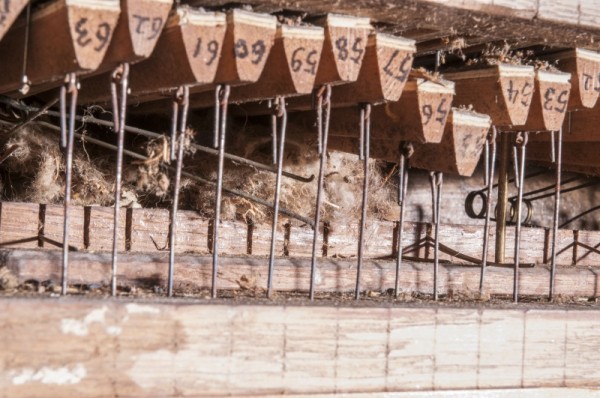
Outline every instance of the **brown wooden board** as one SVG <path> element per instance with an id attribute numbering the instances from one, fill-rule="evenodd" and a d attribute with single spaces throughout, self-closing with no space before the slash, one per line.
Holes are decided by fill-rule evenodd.
<path id="1" fill-rule="evenodd" d="M 584 109 L 568 112 L 563 123 L 563 142 L 569 143 L 600 142 L 600 106 L 589 109 Z M 551 136 L 547 134 L 530 135 L 531 141 L 551 141 Z"/>
<path id="2" fill-rule="evenodd" d="M 339 87 L 333 90 L 333 101 L 337 106 L 361 103 L 378 103 L 398 100 L 409 77 L 416 49 L 414 40 L 380 33 L 373 33 L 369 37 L 359 74 L 356 81 Z M 343 54 L 340 50 L 338 57 Z"/>
<path id="3" fill-rule="evenodd" d="M 63 79 L 67 73 L 87 73 L 99 67 L 109 46 L 119 17 L 120 9 L 118 0 L 107 0 L 99 2 L 80 0 L 56 0 L 32 14 L 29 35 L 29 40 L 26 75 L 34 86 Z M 25 22 L 16 24 L 0 43 L 0 53 L 4 58 L 12 61 L 0 63 L 0 92 L 5 93 L 18 90 L 22 87 L 23 59 L 23 51 L 25 32 Z"/>
<path id="4" fill-rule="evenodd" d="M 454 100 L 454 106 L 471 106 L 477 112 L 489 115 L 492 119 L 492 123 L 497 126 L 520 126 L 526 123 L 529 110 L 534 94 L 534 81 L 535 73 L 533 67 L 525 66 L 517 66 L 504 64 L 474 70 L 449 73 L 445 74 L 445 78 L 455 82 L 456 94 Z"/>
<path id="5" fill-rule="evenodd" d="M 8 0 L 4 1 L 0 7 L 0 40 L 1 40 L 20 14 L 22 10 L 26 7 L 30 0 Z"/>
<path id="6" fill-rule="evenodd" d="M 487 135 L 491 126 L 491 121 L 488 116 L 465 110 L 453 108 L 450 114 L 441 142 L 424 144 L 415 143 L 414 152 L 409 161 L 411 166 L 432 171 L 438 171 L 467 177 L 472 175 L 479 161 Z"/>
<path id="7" fill-rule="evenodd" d="M 565 164 L 582 166 L 592 168 L 600 166 L 600 157 L 598 156 L 600 149 L 600 142 L 564 142 L 562 148 L 562 160 Z M 551 161 L 551 151 L 549 142 L 532 142 L 528 145 L 527 154 L 527 159 L 536 160 L 548 162 Z"/>

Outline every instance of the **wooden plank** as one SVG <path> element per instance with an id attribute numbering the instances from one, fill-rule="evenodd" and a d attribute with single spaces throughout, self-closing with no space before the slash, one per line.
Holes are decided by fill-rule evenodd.
<path id="1" fill-rule="evenodd" d="M 45 396 L 82 397 L 118 395 L 140 397 L 155 394 L 192 396 L 236 395 L 265 396 L 282 393 L 293 396 L 321 396 L 346 391 L 348 396 L 389 396 L 393 397 L 460 396 L 508 397 L 521 392 L 530 398 L 544 396 L 598 396 L 594 354 L 598 349 L 597 310 L 569 310 L 554 308 L 536 311 L 534 320 L 526 307 L 503 309 L 478 307 L 471 309 L 444 307 L 389 308 L 280 305 L 224 304 L 214 305 L 192 301 L 184 303 L 164 300 L 121 300 L 12 298 L 1 300 L 4 307 L 0 319 L 11 347 L 0 352 L 0 358 L 6 368 L 0 377 L 0 386 L 7 396 L 32 398 Z M 511 356 L 529 355 L 527 362 L 510 368 L 480 362 L 492 349 L 499 350 L 505 344 L 511 349 L 502 354 L 502 361 Z M 562 319 L 567 331 L 565 340 L 551 344 L 535 337 L 546 335 L 549 323 Z M 555 374 L 541 372 L 546 367 L 545 358 L 567 358 L 564 363 L 555 365 L 563 374 L 562 383 L 575 389 L 550 388 L 556 384 Z M 523 390 L 524 377 L 522 373 L 540 372 L 536 388 Z M 487 389 L 479 385 L 482 372 L 495 372 L 500 377 L 491 380 Z M 401 372 L 415 375 L 401 385 L 397 376 Z M 465 386 L 458 390 L 431 390 L 444 385 Z M 371 365 L 365 372 L 359 371 L 362 357 Z M 491 336 L 498 336 L 499 343 L 489 344 Z"/>
<path id="2" fill-rule="evenodd" d="M 485 141 L 491 125 L 491 119 L 487 116 L 470 111 L 452 108 L 442 139 L 439 144 L 434 143 L 422 144 L 415 143 L 414 152 L 409 161 L 411 166 L 428 170 L 460 175 L 468 177 L 472 175 L 479 162 Z"/>
<path id="3" fill-rule="evenodd" d="M 119 0 L 92 1 L 82 0 L 56 0 L 32 14 L 30 31 L 26 72 L 28 79 L 35 85 L 62 80 L 67 73 L 83 73 L 95 70 L 101 63 L 110 43 L 120 12 Z M 14 60 L 14 62 L 3 62 L 0 66 L 0 92 L 5 93 L 20 89 L 22 84 L 22 64 L 25 23 L 19 23 L 8 33 L 0 43 L 0 51 L 6 59 Z"/>
<path id="4" fill-rule="evenodd" d="M 3 255 L 4 264 L 15 276 L 19 283 L 29 280 L 60 282 L 61 252 L 54 250 L 41 250 L 15 249 L 5 251 Z M 168 256 L 164 253 L 150 253 L 124 253 L 119 256 L 118 284 L 122 286 L 167 286 Z M 222 257 L 218 283 L 219 289 L 227 290 L 248 289 L 266 289 L 267 258 L 253 256 L 249 257 Z M 316 292 L 354 292 L 356 280 L 356 259 L 329 258 L 318 261 L 316 285 Z M 69 279 L 80 284 L 109 284 L 111 272 L 111 253 L 74 252 L 70 254 Z M 181 254 L 177 258 L 174 282 L 177 292 L 211 288 L 212 257 Z M 558 269 L 556 277 L 555 294 L 567 297 L 598 297 L 600 293 L 598 282 L 600 275 L 594 268 L 575 267 Z M 480 267 L 456 265 L 444 262 L 440 265 L 438 277 L 438 294 L 443 295 L 471 295 L 479 290 Z M 275 265 L 273 290 L 283 292 L 308 292 L 310 277 L 310 259 L 278 257 Z M 365 291 L 384 292 L 395 287 L 395 261 L 368 259 L 361 273 L 361 288 Z M 400 275 L 400 289 L 407 293 L 432 294 L 433 284 L 433 265 L 429 262 L 415 262 L 406 260 Z M 520 296 L 544 296 L 548 295 L 549 267 L 537 266 L 520 270 Z M 494 295 L 512 295 L 513 269 L 501 267 L 490 267 L 487 271 L 484 293 Z"/>
<path id="5" fill-rule="evenodd" d="M 0 216 L 0 242 L 4 245 L 11 247 L 28 248 L 34 248 L 38 246 L 39 226 L 39 221 L 40 217 L 39 210 L 39 205 L 27 203 L 11 202 L 2 202 L 0 207 L 1 211 Z"/>
<path id="6" fill-rule="evenodd" d="M 594 168 L 600 166 L 600 159 L 597 157 L 600 149 L 600 142 L 564 142 L 562 149 L 562 159 L 564 164 Z M 550 162 L 551 158 L 550 142 L 532 142 L 528 145 L 527 154 L 527 159 L 536 160 L 544 162 Z"/>
<path id="7" fill-rule="evenodd" d="M 458 106 L 471 106 L 477 112 L 489 115 L 496 126 L 520 126 L 526 123 L 534 92 L 534 81 L 535 73 L 533 67 L 525 66 L 517 66 L 503 64 L 476 70 L 448 73 L 444 77 L 455 82 L 456 93 L 453 105 Z"/>
<path id="8" fill-rule="evenodd" d="M 535 80 L 535 88 L 532 101 L 527 120 L 524 126 L 519 127 L 514 129 L 520 131 L 558 131 L 563 125 L 567 111 L 570 98 L 570 90 L 571 86 L 570 81 L 571 75 L 566 73 L 552 72 L 537 70 Z"/>
<path id="9" fill-rule="evenodd" d="M 600 124 L 600 106 L 589 109 L 582 109 L 575 111 L 568 112 L 563 123 L 563 142 L 568 143 L 597 142 L 600 141 L 600 132 L 598 128 Z M 551 136 L 544 134 L 537 134 L 529 136 L 532 141 L 551 141 Z"/>
<path id="10" fill-rule="evenodd" d="M 0 40 L 1 40 L 20 14 L 22 10 L 26 7 L 30 0 L 8 0 L 3 2 L 0 6 Z"/>
<path id="11" fill-rule="evenodd" d="M 572 94 L 569 103 L 569 109 L 593 108 L 597 101 L 599 93 L 598 88 L 600 84 L 600 53 L 579 48 L 575 48 L 552 56 L 552 60 L 558 60 L 558 67 L 565 72 L 569 73 L 573 76 L 572 85 Z"/>
<path id="12" fill-rule="evenodd" d="M 339 87 L 333 90 L 333 102 L 338 106 L 345 106 L 363 103 L 369 103 L 373 104 L 390 101 L 398 101 L 410 74 L 416 48 L 413 40 L 381 33 L 374 33 L 369 36 L 362 65 L 356 81 Z M 340 50 L 338 56 L 347 55 Z"/>

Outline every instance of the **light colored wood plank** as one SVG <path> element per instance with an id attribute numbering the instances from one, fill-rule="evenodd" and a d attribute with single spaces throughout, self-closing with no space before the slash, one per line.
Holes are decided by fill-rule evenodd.
<path id="1" fill-rule="evenodd" d="M 193 301 L 124 300 L 3 298 L 0 319 L 11 347 L 0 352 L 1 362 L 6 369 L 0 376 L 1 390 L 11 397 L 36 397 L 50 394 L 67 397 L 108 396 L 116 395 L 139 397 L 150 394 L 187 396 L 295 394 L 329 394 L 346 391 L 351 396 L 396 391 L 391 396 L 403 397 L 402 391 L 432 391 L 434 387 L 464 386 L 439 396 L 464 396 L 479 387 L 477 377 L 485 369 L 487 343 L 496 336 L 518 355 L 527 355 L 524 372 L 538 372 L 537 389 L 528 390 L 528 394 L 553 391 L 557 394 L 574 391 L 579 396 L 590 396 L 597 381 L 594 354 L 600 344 L 595 326 L 598 310 L 571 310 L 566 317 L 563 309 L 535 310 L 534 322 L 529 323 L 527 306 L 508 309 L 482 308 L 393 308 L 274 305 L 215 304 Z M 539 338 L 548 332 L 547 321 L 561 319 L 567 330 L 567 340 L 558 345 Z M 519 380 L 505 377 L 489 379 L 489 392 L 508 387 L 513 394 L 523 387 Z M 566 385 L 579 386 L 574 390 L 549 388 L 556 384 L 556 371 L 564 371 Z M 545 373 L 546 357 L 563 356 L 566 342 L 567 363 L 552 362 L 553 372 Z M 404 385 L 389 385 L 403 369 L 405 379 L 416 367 L 420 371 Z M 517 365 L 510 374 L 521 374 Z M 500 364 L 513 365 L 503 357 Z M 517 332 L 527 332 L 526 341 Z M 504 346 L 497 343 L 494 351 Z"/>

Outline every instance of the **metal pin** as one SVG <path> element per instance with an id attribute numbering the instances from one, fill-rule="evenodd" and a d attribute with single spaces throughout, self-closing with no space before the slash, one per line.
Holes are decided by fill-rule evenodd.
<path id="1" fill-rule="evenodd" d="M 514 181 L 515 187 L 518 189 L 520 186 L 520 182 L 521 180 L 519 174 L 519 164 L 517 148 L 516 146 L 513 146 L 513 161 Z"/>
<path id="2" fill-rule="evenodd" d="M 488 164 L 488 159 L 486 156 L 486 170 L 487 192 L 485 206 L 486 204 L 486 212 L 484 228 L 482 260 L 481 267 L 479 290 L 480 296 L 483 292 L 484 281 L 487 264 L 489 240 L 489 227 L 492 209 L 492 197 L 493 189 L 494 171 L 496 152 L 496 141 L 497 133 L 496 128 L 492 126 L 492 129 L 487 142 L 486 147 L 489 147 L 490 156 Z"/>
<path id="3" fill-rule="evenodd" d="M 485 142 L 484 149 L 484 168 L 483 185 L 486 186 L 488 185 L 489 169 L 489 164 L 490 148 L 490 144 L 489 140 Z"/>
<path id="4" fill-rule="evenodd" d="M 221 110 L 220 104 L 221 96 L 223 92 L 223 87 L 220 85 L 216 85 L 214 93 L 214 114 L 213 137 L 213 148 L 217 148 L 219 144 L 220 130 L 219 131 L 220 121 L 220 108 Z"/>
<path id="5" fill-rule="evenodd" d="M 29 80 L 27 75 L 28 59 L 28 51 L 30 35 L 31 21 L 31 2 L 28 2 L 26 9 L 26 16 L 24 40 L 23 53 L 22 71 L 21 82 L 22 85 L 19 90 L 20 94 L 26 95 L 29 91 L 31 84 Z"/>
<path id="6" fill-rule="evenodd" d="M 276 105 L 277 100 L 273 101 L 274 100 L 269 100 L 268 105 L 269 108 L 273 108 L 273 112 L 271 116 L 271 125 L 272 147 L 272 164 L 277 164 L 278 155 L 278 151 L 277 146 L 278 148 L 277 135 L 277 117 L 278 119 L 277 113 L 275 109 L 277 108 L 277 103 Z"/>
<path id="7" fill-rule="evenodd" d="M 365 139 L 364 135 L 365 133 L 365 109 L 362 105 L 360 108 L 359 117 L 359 152 L 358 154 L 359 160 L 363 160 L 364 156 L 365 149 L 364 146 Z"/>
<path id="8" fill-rule="evenodd" d="M 513 300 L 516 304 L 518 302 L 519 280 L 519 262 L 521 231 L 521 222 L 522 210 L 524 177 L 525 171 L 526 147 L 528 139 L 528 132 L 521 132 L 523 133 L 518 133 L 515 142 L 515 147 L 519 147 L 520 162 L 516 164 L 514 165 L 520 169 L 518 173 L 520 180 L 518 187 L 518 194 L 516 210 L 516 226 L 515 235 L 514 258 L 514 268 L 513 291 Z"/>
<path id="9" fill-rule="evenodd" d="M 549 300 L 553 299 L 556 268 L 556 244 L 557 238 L 560 206 L 561 184 L 562 160 L 562 137 L 563 135 L 562 128 L 558 130 L 556 145 L 556 181 L 554 205 L 553 226 L 553 234 L 551 248 L 551 267 L 549 287 Z M 552 145 L 554 148 L 554 140 Z"/>
<path id="10" fill-rule="evenodd" d="M 439 229 L 440 215 L 441 195 L 443 179 L 443 173 L 439 172 L 430 172 L 430 178 L 432 194 L 432 210 L 433 222 L 435 230 L 434 235 L 434 261 L 433 292 L 434 300 L 438 301 L 438 279 L 439 257 Z"/>
<path id="11" fill-rule="evenodd" d="M 274 198 L 274 205 L 271 238 L 270 252 L 268 270 L 267 293 L 268 298 L 272 298 L 272 287 L 274 267 L 276 238 L 277 227 L 279 208 L 279 203 L 281 187 L 281 182 L 284 150 L 285 138 L 287 127 L 287 114 L 285 100 L 282 96 L 276 99 L 275 115 L 275 126 L 277 123 L 277 119 L 281 119 L 278 142 L 279 145 L 277 153 L 277 167 L 276 182 Z M 276 135 L 276 128 L 273 134 Z"/>
<path id="12" fill-rule="evenodd" d="M 121 184 L 122 180 L 123 158 L 126 113 L 127 105 L 128 80 L 129 74 L 129 63 L 124 63 L 113 72 L 111 84 L 111 92 L 112 96 L 114 125 L 113 130 L 118 135 L 117 142 L 117 157 L 115 185 L 114 221 L 113 230 L 112 265 L 111 288 L 111 295 L 115 297 L 117 289 L 117 279 L 118 247 L 119 241 L 118 234 L 120 215 Z M 120 88 L 120 92 L 117 94 L 118 88 Z"/>
<path id="13" fill-rule="evenodd" d="M 355 295 L 357 301 L 360 297 L 360 283 L 361 271 L 363 262 L 364 250 L 365 229 L 367 216 L 369 179 L 369 157 L 370 149 L 371 109 L 371 104 L 362 104 L 360 107 L 360 131 L 362 155 L 364 175 L 363 184 L 363 190 L 361 214 L 361 218 L 359 230 L 358 255 L 356 280 Z"/>
<path id="14" fill-rule="evenodd" d="M 217 298 L 217 282 L 219 247 L 218 243 L 221 211 L 221 202 L 223 187 L 223 181 L 224 161 L 226 134 L 227 112 L 230 89 L 229 85 L 218 86 L 216 95 L 219 99 L 218 106 L 223 108 L 220 111 L 220 119 L 215 119 L 215 125 L 219 124 L 215 129 L 219 131 L 218 150 L 219 150 L 216 188 L 215 195 L 215 209 L 213 231 L 213 259 L 212 282 L 212 297 Z"/>
<path id="15" fill-rule="evenodd" d="M 174 112 L 172 116 L 172 127 L 176 129 L 171 131 L 172 137 L 177 137 L 177 142 L 178 148 L 176 159 L 176 164 L 173 199 L 170 224 L 169 247 L 168 292 L 170 298 L 173 294 L 173 284 L 175 253 L 176 231 L 176 220 L 181 180 L 183 159 L 186 131 L 188 107 L 189 107 L 189 86 L 182 86 L 178 89 L 173 102 L 173 108 Z"/>
<path id="16" fill-rule="evenodd" d="M 550 145 L 551 152 L 551 162 L 554 163 L 556 162 L 556 158 L 555 141 L 555 131 L 551 131 L 550 133 L 551 137 L 550 136 L 551 146 Z"/>
<path id="17" fill-rule="evenodd" d="M 398 165 L 399 170 L 398 193 L 398 204 L 400 207 L 397 238 L 396 274 L 395 279 L 395 288 L 394 295 L 398 299 L 400 291 L 399 286 L 400 280 L 399 278 L 402 261 L 403 249 L 402 241 L 403 237 L 403 224 L 406 205 L 406 196 L 408 181 L 408 159 L 412 153 L 412 148 L 407 145 L 401 148 L 401 153 Z"/>
<path id="18" fill-rule="evenodd" d="M 68 283 L 69 241 L 69 211 L 71 196 L 72 170 L 75 126 L 75 118 L 77 102 L 78 88 L 77 76 L 73 73 L 66 75 L 65 84 L 67 87 L 66 93 L 70 94 L 69 113 L 69 122 L 67 127 L 65 124 L 61 125 L 61 136 L 67 136 L 66 155 L 65 180 L 64 209 L 62 268 L 62 285 L 61 294 L 66 296 Z M 61 106 L 61 110 L 65 109 L 67 105 Z M 66 115 L 60 118 L 62 120 L 66 119 Z M 64 131 L 66 126 L 67 131 Z"/>
<path id="19" fill-rule="evenodd" d="M 326 167 L 328 138 L 331 107 L 331 85 L 328 84 L 318 91 L 318 102 L 317 115 L 319 151 L 320 157 L 316 204 L 314 221 L 310 281 L 310 300 L 314 300 L 315 281 L 316 275 L 317 249 L 320 222 L 321 216 L 322 198 L 324 179 Z"/>

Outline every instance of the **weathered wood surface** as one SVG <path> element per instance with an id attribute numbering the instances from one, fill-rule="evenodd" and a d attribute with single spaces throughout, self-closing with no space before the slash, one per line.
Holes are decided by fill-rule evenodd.
<path id="1" fill-rule="evenodd" d="M 447 79 L 455 82 L 456 93 L 453 104 L 457 106 L 471 106 L 477 112 L 489 115 L 496 126 L 520 126 L 526 123 L 535 88 L 534 83 L 535 72 L 532 66 L 518 66 L 506 64 L 502 64 L 479 69 L 444 74 Z"/>
<path id="2" fill-rule="evenodd" d="M 25 281 L 52 282 L 58 285 L 61 280 L 61 251 L 15 249 L 3 252 L 1 265 L 7 268 L 21 285 Z M 117 279 L 118 285 L 126 287 L 159 287 L 166 288 L 168 275 L 168 253 L 128 253 L 120 255 Z M 260 296 L 267 285 L 268 260 L 266 256 L 221 257 L 217 285 L 221 290 L 257 289 Z M 71 252 L 69 259 L 69 284 L 110 286 L 111 276 L 111 253 Z M 318 261 L 316 272 L 315 292 L 353 292 L 356 284 L 356 259 L 329 258 Z M 212 256 L 181 255 L 176 258 L 173 281 L 175 293 L 211 288 Z M 462 266 L 444 262 L 440 266 L 438 273 L 438 294 L 443 295 L 475 297 L 479 289 L 480 267 Z M 556 275 L 554 294 L 567 297 L 600 297 L 600 275 L 592 268 L 560 268 Z M 278 258 L 275 264 L 273 279 L 273 290 L 283 292 L 308 292 L 310 279 L 310 260 L 297 258 Z M 384 292 L 395 287 L 395 261 L 390 260 L 366 260 L 361 271 L 361 291 Z M 408 293 L 433 294 L 433 266 L 431 262 L 415 262 L 406 260 L 399 276 L 401 291 Z M 532 268 L 522 268 L 519 272 L 520 282 L 519 296 L 548 296 L 550 273 L 549 267 L 539 266 Z M 513 269 L 501 267 L 489 267 L 486 272 L 484 294 L 497 295 L 511 295 L 513 287 Z"/>
<path id="3" fill-rule="evenodd" d="M 509 388 L 538 387 L 595 388 L 598 384 L 597 352 L 600 347 L 599 311 L 557 308 L 545 310 L 517 307 L 510 309 L 402 307 L 356 307 L 210 304 L 199 302 L 143 300 L 101 300 L 70 298 L 59 300 L 15 298 L 0 300 L 0 323 L 4 332 L 2 338 L 0 385 L 5 397 L 108 397 L 258 395 L 281 394 L 374 393 L 382 392 Z"/>
<path id="4" fill-rule="evenodd" d="M 565 72 L 572 74 L 572 95 L 569 101 L 569 109 L 573 110 L 585 108 L 592 108 L 596 103 L 600 92 L 596 89 L 600 83 L 600 53 L 578 48 L 555 54 L 551 58 L 551 60 L 557 60 L 559 68 Z"/>
<path id="5" fill-rule="evenodd" d="M 58 0 L 51 3 L 32 14 L 29 35 L 28 56 L 26 70 L 27 77 L 33 85 L 37 85 L 60 81 L 68 73 L 85 73 L 97 69 L 102 62 L 112 38 L 120 12 L 119 0 L 107 0 L 99 2 L 79 0 L 68 1 Z M 0 42 L 0 53 L 3 59 L 19 60 L 23 59 L 23 51 L 26 25 L 24 21 L 17 24 Z M 1 62 L 0 67 L 0 92 L 4 93 L 20 89 L 22 85 L 23 62 Z"/>
<path id="6" fill-rule="evenodd" d="M 461 35 L 471 36 L 475 26 L 479 35 L 491 38 L 531 42 L 531 40 L 560 47 L 568 47 L 579 46 L 594 49 L 600 48 L 596 36 L 600 26 L 600 8 L 595 0 L 579 0 L 558 2 L 554 0 L 539 0 L 502 1 L 476 0 L 459 1 L 441 0 L 419 0 L 386 2 L 385 8 L 376 0 L 344 0 L 340 1 L 326 0 L 257 0 L 252 3 L 256 10 L 271 11 L 286 9 L 305 11 L 314 14 L 329 12 L 358 15 L 400 27 L 398 31 L 414 32 L 414 37 L 437 37 Z M 198 0 L 197 4 L 214 5 L 231 4 L 231 0 Z"/>
<path id="7" fill-rule="evenodd" d="M 0 244 L 6 248 L 39 248 L 38 241 L 45 236 L 60 242 L 62 237 L 62 224 L 61 207 L 57 205 L 45 205 L 46 211 L 40 211 L 40 204 L 2 202 L 0 208 Z M 119 250 L 139 253 L 168 252 L 168 228 L 169 212 L 165 209 L 128 209 L 122 212 L 119 234 L 124 240 Z M 112 208 L 73 206 L 70 243 L 78 250 L 100 251 L 112 249 Z M 270 246 L 270 224 L 259 224 L 250 226 L 238 221 L 224 221 L 221 226 L 220 252 L 225 256 L 254 255 L 268 255 Z M 201 255 L 210 254 L 211 222 L 192 211 L 179 211 L 176 247 L 178 254 L 191 253 Z M 599 266 L 600 256 L 582 247 L 572 247 L 574 239 L 596 248 L 600 243 L 600 231 L 586 231 L 560 230 L 557 242 L 558 253 L 557 262 L 562 265 Z M 465 255 L 480 258 L 482 250 L 483 227 L 479 225 L 462 225 L 442 224 L 440 228 L 440 242 Z M 356 244 L 358 237 L 358 220 L 350 220 L 346 225 L 331 225 L 317 255 L 335 258 L 352 258 L 356 256 Z M 282 220 L 279 226 L 276 255 L 298 258 L 310 258 L 313 232 L 310 228 L 292 223 L 286 228 L 287 220 Z M 370 220 L 367 224 L 365 239 L 365 258 L 389 258 L 394 255 L 395 222 Z M 550 233 L 544 228 L 523 227 L 520 263 L 545 263 L 549 261 Z M 405 222 L 403 244 L 406 255 L 432 258 L 431 250 L 408 248 L 419 244 L 430 232 L 430 223 Z M 514 240 L 514 228 L 508 228 L 506 239 L 506 247 L 512 247 Z M 456 264 L 464 261 L 442 253 L 440 258 Z M 44 249 L 53 249 L 54 245 L 43 243 Z M 491 229 L 490 240 L 495 240 L 495 232 Z M 493 248 L 491 244 L 488 255 L 493 257 Z M 513 261 L 509 253 L 506 262 Z"/>

